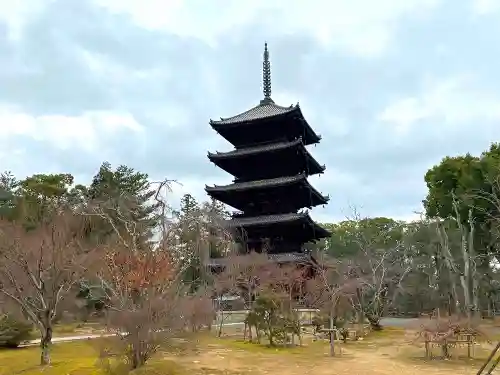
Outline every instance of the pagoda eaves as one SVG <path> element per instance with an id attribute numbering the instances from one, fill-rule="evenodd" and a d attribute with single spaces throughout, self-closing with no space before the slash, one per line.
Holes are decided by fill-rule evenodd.
<path id="1" fill-rule="evenodd" d="M 311 145 L 319 142 L 321 138 L 310 126 L 305 119 L 298 104 L 294 106 L 286 107 L 267 102 L 262 102 L 249 110 L 237 115 L 217 121 L 210 120 L 210 124 L 212 128 L 234 146 L 237 147 L 255 145 L 265 142 L 270 139 L 278 139 L 291 141 L 301 137 L 303 141 L 304 145 Z"/>
<path id="2" fill-rule="evenodd" d="M 275 262 L 279 264 L 285 264 L 290 263 L 308 265 L 312 261 L 316 263 L 316 261 L 310 254 L 295 252 L 290 253 L 267 254 L 270 261 Z M 214 268 L 222 268 L 226 267 L 231 260 L 227 258 L 212 258 L 207 262 L 207 266 Z"/>
<path id="3" fill-rule="evenodd" d="M 328 203 L 329 197 L 323 195 L 319 192 L 308 182 L 306 174 L 301 174 L 295 176 L 281 177 L 270 179 L 235 183 L 228 185 L 210 187 L 206 186 L 205 191 L 212 197 L 241 211 L 245 211 L 258 212 L 266 208 L 277 213 L 281 210 L 291 210 L 295 211 L 305 207 L 309 208 Z"/>
<path id="4" fill-rule="evenodd" d="M 249 217 L 236 217 L 227 222 L 229 227 L 241 231 L 243 236 L 251 239 L 261 237 L 267 238 L 270 237 L 283 237 L 292 242 L 314 242 L 322 238 L 326 238 L 332 235 L 330 232 L 312 220 L 308 213 L 289 213 L 283 214 L 266 215 Z"/>
<path id="5" fill-rule="evenodd" d="M 289 176 L 304 173 L 310 176 L 323 173 L 325 170 L 325 166 L 319 164 L 306 148 L 301 138 L 295 139 L 297 140 L 272 143 L 251 147 L 237 149 L 227 152 L 208 153 L 209 160 L 219 167 L 232 175 L 239 181 L 246 179 L 264 179 L 273 176 Z M 259 168 L 265 163 L 267 163 L 267 168 Z"/>

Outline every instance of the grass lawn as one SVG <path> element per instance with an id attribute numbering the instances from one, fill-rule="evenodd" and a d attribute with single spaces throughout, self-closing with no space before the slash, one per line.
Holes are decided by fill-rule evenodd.
<path id="1" fill-rule="evenodd" d="M 296 375 L 348 375 L 417 375 L 474 374 L 488 353 L 489 345 L 484 345 L 476 349 L 477 360 L 456 359 L 445 361 L 436 360 L 426 361 L 422 358 L 424 353 L 422 346 L 410 345 L 411 338 L 402 331 L 389 330 L 372 334 L 363 340 L 342 345 L 342 354 L 334 358 L 328 356 L 329 349 L 327 343 L 305 340 L 303 347 L 275 349 L 262 345 L 245 343 L 226 332 L 227 336 L 221 339 L 210 336 L 201 337 L 197 350 L 186 351 L 179 355 L 160 353 L 144 368 L 134 373 L 141 375 L 253 375 L 275 374 Z M 53 345 L 52 358 L 53 362 L 50 367 L 42 368 L 38 366 L 39 352 L 37 347 L 0 351 L 0 375 L 32 375 L 36 374 L 57 375 L 104 375 L 97 366 L 97 351 L 91 341 L 73 342 Z"/>
<path id="2" fill-rule="evenodd" d="M 76 375 L 93 374 L 99 374 L 95 371 L 97 354 L 96 350 L 87 342 L 77 342 L 73 343 L 53 345 L 52 355 L 53 363 L 50 368 L 41 368 L 38 364 L 40 360 L 40 352 L 38 347 L 21 348 L 13 350 L 0 350 L 0 375 L 23 374 L 27 375 L 36 374 L 72 374 Z"/>
<path id="3" fill-rule="evenodd" d="M 52 352 L 52 364 L 47 367 L 41 367 L 38 365 L 40 358 L 40 350 L 36 347 L 23 348 L 12 350 L 0 350 L 0 375 L 33 375 L 37 374 L 52 375 L 109 375 L 101 371 L 97 361 L 98 354 L 97 349 L 89 340 L 77 342 L 58 344 L 53 345 Z M 160 357 L 155 360 L 152 360 L 150 364 L 140 371 L 135 372 L 136 375 L 173 375 L 181 372 L 177 370 L 178 365 L 169 360 Z"/>

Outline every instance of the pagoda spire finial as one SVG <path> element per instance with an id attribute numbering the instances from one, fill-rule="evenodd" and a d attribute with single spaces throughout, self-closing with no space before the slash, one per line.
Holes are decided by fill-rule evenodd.
<path id="1" fill-rule="evenodd" d="M 260 101 L 262 105 L 263 104 L 274 103 L 271 97 L 271 68 L 270 64 L 268 47 L 266 41 L 263 56 L 263 89 L 264 99 Z"/>

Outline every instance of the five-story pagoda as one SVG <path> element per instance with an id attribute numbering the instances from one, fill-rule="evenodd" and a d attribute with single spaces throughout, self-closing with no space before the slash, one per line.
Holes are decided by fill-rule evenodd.
<path id="1" fill-rule="evenodd" d="M 264 97 L 257 106 L 235 116 L 210 122 L 211 127 L 234 146 L 234 151 L 209 153 L 208 160 L 235 177 L 231 185 L 206 187 L 206 192 L 212 197 L 238 210 L 227 223 L 234 233 L 244 252 L 254 251 L 258 252 L 265 251 L 278 262 L 301 262 L 308 258 L 303 249 L 303 244 L 330 236 L 330 233 L 312 220 L 307 211 L 302 209 L 326 204 L 329 198 L 323 195 L 308 183 L 307 176 L 323 173 L 326 168 L 319 164 L 307 150 L 305 146 L 318 143 L 321 137 L 315 133 L 303 116 L 299 105 L 285 107 L 275 104 L 271 97 L 271 77 L 269 55 L 266 42 L 264 51 L 263 72 L 263 87 Z M 217 262 L 211 262 L 215 267 Z"/>

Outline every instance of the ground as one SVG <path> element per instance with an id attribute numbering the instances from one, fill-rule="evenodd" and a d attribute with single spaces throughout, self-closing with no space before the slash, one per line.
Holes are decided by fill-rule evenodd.
<path id="1" fill-rule="evenodd" d="M 303 346 L 291 349 L 277 349 L 242 342 L 234 331 L 226 331 L 227 336 L 221 340 L 209 335 L 201 337 L 195 349 L 191 347 L 176 355 L 160 353 L 142 370 L 136 373 L 142 375 L 184 375 L 263 375 L 267 374 L 304 375 L 342 374 L 357 375 L 417 375 L 475 374 L 492 346 L 485 343 L 476 349 L 476 360 L 461 359 L 424 361 L 423 356 L 423 347 L 412 344 L 413 335 L 401 329 L 388 329 L 384 332 L 372 334 L 362 341 L 349 343 L 342 346 L 342 354 L 334 358 L 329 357 L 327 343 L 306 341 Z M 95 375 L 104 374 L 97 367 L 97 346 L 95 340 L 54 345 L 52 366 L 43 369 L 38 366 L 39 353 L 36 347 L 13 350 L 0 351 L 0 375 L 32 375 L 36 374 L 57 375 Z"/>
<path id="2" fill-rule="evenodd" d="M 55 337 L 62 337 L 69 336 L 86 335 L 91 334 L 100 333 L 104 332 L 102 325 L 98 323 L 66 323 L 64 324 L 59 324 L 55 326 L 53 333 Z M 38 332 L 34 331 L 34 335 L 37 335 Z"/>

